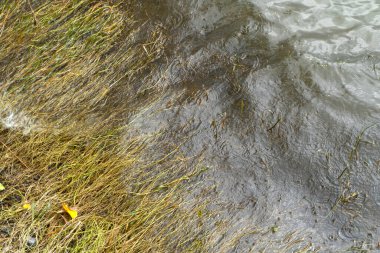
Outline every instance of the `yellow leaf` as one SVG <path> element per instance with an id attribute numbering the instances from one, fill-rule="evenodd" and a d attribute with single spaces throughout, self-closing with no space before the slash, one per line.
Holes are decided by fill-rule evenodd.
<path id="1" fill-rule="evenodd" d="M 78 213 L 76 210 L 72 209 L 65 203 L 64 204 L 63 202 L 62 207 L 65 211 L 66 212 L 69 214 L 72 219 L 75 219 L 77 217 Z"/>
<path id="2" fill-rule="evenodd" d="M 27 202 L 23 204 L 22 208 L 27 210 L 31 209 L 31 205 Z"/>
<path id="3" fill-rule="evenodd" d="M 6 190 L 5 189 L 4 185 L 0 183 L 0 191 Z"/>

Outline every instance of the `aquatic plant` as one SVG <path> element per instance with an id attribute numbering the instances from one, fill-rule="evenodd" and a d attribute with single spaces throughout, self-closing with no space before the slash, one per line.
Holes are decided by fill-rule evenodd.
<path id="1" fill-rule="evenodd" d="M 159 25 L 136 18 L 136 4 L 132 1 L 102 1 L 84 0 L 62 1 L 5 0 L 0 2 L 0 112 L 3 123 L 0 132 L 0 182 L 4 188 L 0 193 L 0 247 L 3 252 L 164 252 L 176 250 L 199 251 L 202 247 L 202 239 L 198 238 L 198 228 L 194 219 L 199 219 L 195 212 L 188 212 L 182 208 L 181 192 L 185 191 L 185 184 L 198 174 L 197 166 L 189 166 L 186 157 L 179 152 L 179 146 L 169 142 L 160 144 L 161 150 L 152 154 L 152 145 L 159 137 L 159 133 L 148 136 L 130 133 L 129 122 L 136 112 L 152 105 L 162 91 L 155 86 L 158 65 L 166 40 L 165 30 Z"/>

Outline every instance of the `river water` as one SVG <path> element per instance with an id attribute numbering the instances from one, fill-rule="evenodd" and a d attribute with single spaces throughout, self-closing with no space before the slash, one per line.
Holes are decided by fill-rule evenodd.
<path id="1" fill-rule="evenodd" d="M 160 142 L 151 144 L 156 153 L 164 143 L 176 146 L 180 144 L 180 151 L 206 169 L 189 188 L 182 209 L 186 212 L 197 212 L 200 220 L 198 233 L 209 239 L 204 243 L 209 252 L 380 252 L 380 0 L 143 0 L 137 8 L 138 18 L 164 31 L 167 41 L 162 57 L 156 63 L 156 73 L 147 77 L 157 80 L 153 90 L 159 90 L 163 95 L 151 105 L 127 119 L 137 135 L 162 132 Z M 27 116 L 11 114 L 1 121 L 7 128 L 31 124 Z"/>
<path id="2" fill-rule="evenodd" d="M 202 158 L 202 163 L 209 169 L 199 178 L 197 186 L 192 189 L 189 198 L 204 201 L 209 215 L 205 224 L 212 252 L 380 252 L 380 158 L 379 154 L 380 84 L 380 0 L 207 0 L 146 1 L 141 4 L 142 13 L 163 26 L 170 38 L 165 60 L 160 63 L 160 78 L 157 85 L 164 89 L 166 96 L 158 101 L 149 109 L 137 115 L 133 122 L 140 133 L 163 131 L 166 141 L 176 143 L 185 142 L 181 150 L 190 156 Z"/>

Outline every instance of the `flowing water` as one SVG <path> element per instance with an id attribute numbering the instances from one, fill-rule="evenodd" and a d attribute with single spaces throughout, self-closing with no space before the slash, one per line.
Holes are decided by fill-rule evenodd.
<path id="1" fill-rule="evenodd" d="M 209 214 L 205 225 L 212 240 L 213 252 L 304 252 L 308 250 L 322 252 L 380 252 L 380 159 L 379 155 L 380 83 L 380 0 L 182 0 L 145 1 L 141 5 L 142 14 L 162 25 L 172 39 L 163 62 L 158 83 L 167 95 L 156 103 L 152 108 L 137 115 L 133 121 L 140 134 L 159 130 L 164 132 L 166 141 L 183 144 L 182 149 L 188 156 L 201 157 L 207 169 L 188 198 L 205 200 Z"/>
<path id="2" fill-rule="evenodd" d="M 143 0 L 139 7 L 141 19 L 162 28 L 168 37 L 168 44 L 162 58 L 157 63 L 157 87 L 165 94 L 150 107 L 136 114 L 129 122 L 139 135 L 162 131 L 162 141 L 180 146 L 181 152 L 194 159 L 194 164 L 200 161 L 205 170 L 190 189 L 183 209 L 193 213 L 195 206 L 201 205 L 203 211 L 197 214 L 203 218 L 200 231 L 205 231 L 211 252 L 380 252 L 380 52 L 380 0 Z M 28 122 L 26 116 L 19 119 L 12 114 L 1 122 L 8 127 L 17 127 L 15 121 Z"/>

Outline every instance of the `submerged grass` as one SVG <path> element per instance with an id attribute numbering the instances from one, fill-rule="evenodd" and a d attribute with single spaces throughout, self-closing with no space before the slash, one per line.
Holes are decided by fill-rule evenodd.
<path id="1" fill-rule="evenodd" d="M 77 0 L 68 1 L 18 0 L 0 1 L 0 110 L 2 125 L 0 129 L 0 181 L 6 188 L 0 192 L 0 247 L 3 252 L 149 252 L 200 251 L 203 245 L 202 238 L 198 238 L 199 229 L 191 212 L 183 212 L 181 196 L 185 183 L 198 173 L 196 168 L 190 167 L 175 145 L 161 145 L 160 155 L 152 154 L 152 143 L 159 143 L 158 136 L 135 136 L 128 134 L 129 129 L 128 122 L 135 112 L 142 110 L 160 96 L 161 90 L 156 87 L 158 62 L 166 42 L 165 30 L 161 26 L 135 17 L 135 1 Z M 78 211 L 78 217 L 71 219 L 61 208 L 63 202 Z M 22 208 L 25 203 L 30 204 L 31 208 Z"/>

